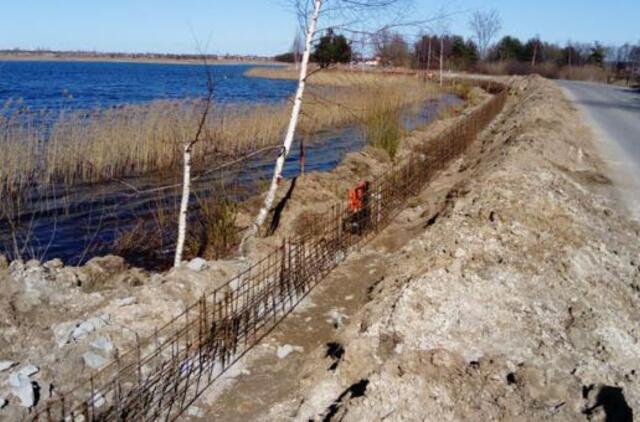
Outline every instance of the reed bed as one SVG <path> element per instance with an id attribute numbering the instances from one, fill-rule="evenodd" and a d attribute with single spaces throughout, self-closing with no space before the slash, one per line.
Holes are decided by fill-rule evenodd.
<path id="1" fill-rule="evenodd" d="M 116 108 L 89 111 L 63 112 L 53 118 L 43 119 L 41 115 L 5 106 L 0 116 L 0 192 L 5 194 L 31 188 L 61 183 L 68 187 L 78 183 L 92 183 L 148 174 L 178 168 L 181 161 L 181 145 L 193 137 L 204 107 L 203 101 L 193 100 L 177 102 L 158 101 L 145 105 L 129 105 Z M 438 94 L 437 88 L 409 76 L 386 76 L 337 72 L 320 72 L 312 75 L 309 88 L 305 97 L 299 129 L 306 134 L 366 121 L 372 112 L 379 113 L 386 109 L 393 110 L 423 101 Z M 216 157 L 234 158 L 255 150 L 279 143 L 289 119 L 290 107 L 288 103 L 271 105 L 214 105 L 208 115 L 204 128 L 204 140 L 197 145 L 194 155 L 196 163 L 205 164 Z"/>

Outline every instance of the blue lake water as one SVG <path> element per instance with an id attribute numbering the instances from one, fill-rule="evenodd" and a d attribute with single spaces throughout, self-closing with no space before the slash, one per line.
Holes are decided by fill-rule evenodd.
<path id="1" fill-rule="evenodd" d="M 207 97 L 207 68 L 203 65 L 99 62 L 15 61 L 0 61 L 0 109 L 7 100 L 19 101 L 33 111 L 46 110 L 50 111 L 98 108 L 151 102 L 155 100 L 172 100 Z M 294 93 L 296 82 L 287 80 L 272 80 L 247 77 L 243 74 L 254 65 L 208 65 L 214 84 L 214 100 L 219 103 L 271 103 L 285 100 Z"/>

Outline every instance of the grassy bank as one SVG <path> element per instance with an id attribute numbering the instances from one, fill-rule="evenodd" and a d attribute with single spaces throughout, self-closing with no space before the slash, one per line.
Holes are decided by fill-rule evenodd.
<path id="1" fill-rule="evenodd" d="M 29 187 L 60 183 L 70 187 L 76 183 L 97 182 L 178 168 L 181 160 L 181 144 L 194 136 L 198 121 L 202 114 L 203 104 L 197 101 L 171 102 L 161 101 L 142 106 L 138 105 L 90 112 L 68 112 L 53 116 L 46 116 L 52 125 L 40 124 L 44 117 L 24 111 L 7 111 L 17 108 L 6 105 L 0 116 L 0 148 L 4 152 L 0 158 L 0 187 L 2 192 L 17 192 Z M 382 109 L 394 109 L 423 101 L 438 94 L 436 88 L 423 85 L 415 78 L 404 76 L 385 77 L 376 75 L 359 75 L 332 72 L 326 73 L 321 72 L 313 75 L 305 98 L 299 131 L 304 134 L 365 121 L 374 109 L 377 114 Z M 196 147 L 195 160 L 202 165 L 215 157 L 234 157 L 266 146 L 278 144 L 289 118 L 290 107 L 287 103 L 278 105 L 234 106 L 215 105 L 209 114 L 204 127 L 204 141 Z"/>

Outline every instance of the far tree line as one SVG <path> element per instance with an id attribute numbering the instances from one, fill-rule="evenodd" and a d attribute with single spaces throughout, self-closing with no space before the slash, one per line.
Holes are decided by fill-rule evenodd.
<path id="1" fill-rule="evenodd" d="M 429 34 L 417 36 L 417 40 L 410 42 L 405 35 L 397 32 L 383 31 L 371 37 L 368 58 L 362 53 L 360 43 L 351 41 L 344 35 L 329 29 L 315 44 L 311 60 L 324 67 L 334 64 L 363 63 L 367 62 L 378 66 L 411 68 L 429 71 L 439 69 L 441 60 L 443 69 L 454 71 L 468 71 L 499 74 L 518 74 L 539 73 L 549 77 L 571 77 L 566 68 L 583 68 L 600 77 L 615 76 L 628 79 L 640 77 L 640 44 L 626 44 L 616 47 L 606 46 L 598 42 L 588 43 L 567 42 L 564 46 L 542 40 L 537 36 L 524 41 L 509 35 L 503 37 L 496 42 L 492 42 L 500 27 L 499 19 L 493 14 L 477 14 L 470 23 L 474 36 L 466 38 L 456 34 L 437 35 Z M 295 41 L 291 51 L 275 57 L 277 61 L 294 63 L 299 56 Z M 487 31 L 487 18 L 493 26 Z"/>

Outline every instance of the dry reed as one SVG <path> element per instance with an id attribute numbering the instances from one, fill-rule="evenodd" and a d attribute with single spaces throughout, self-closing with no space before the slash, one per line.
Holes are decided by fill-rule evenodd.
<path id="1" fill-rule="evenodd" d="M 177 167 L 181 159 L 180 145 L 192 136 L 203 107 L 202 101 L 169 102 L 160 101 L 145 105 L 130 105 L 112 109 L 62 113 L 49 124 L 42 124 L 42 115 L 17 110 L 6 104 L 0 116 L 0 193 L 18 192 L 28 188 L 60 183 L 66 186 L 87 182 L 91 183 L 151 173 Z M 310 133 L 364 121 L 372 109 L 397 108 L 417 103 L 435 95 L 437 88 L 423 84 L 416 78 L 408 76 L 386 76 L 337 72 L 321 72 L 313 74 L 303 108 L 300 129 L 302 133 Z M 287 103 L 271 105 L 215 105 L 209 115 L 204 130 L 204 141 L 199 144 L 194 152 L 195 161 L 205 165 L 212 156 L 235 157 L 266 146 L 278 144 L 289 118 L 289 107 Z"/>

